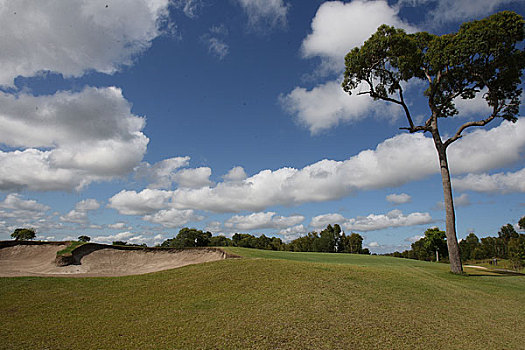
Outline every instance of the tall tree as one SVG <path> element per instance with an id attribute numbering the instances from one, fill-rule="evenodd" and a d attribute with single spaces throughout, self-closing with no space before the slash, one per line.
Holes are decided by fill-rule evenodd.
<path id="1" fill-rule="evenodd" d="M 358 94 L 367 94 L 375 100 L 381 100 L 400 105 L 406 116 L 408 127 L 402 127 L 411 133 L 420 132 L 427 132 L 431 134 L 438 156 L 442 179 L 446 217 L 446 232 L 451 271 L 455 273 L 463 273 L 455 227 L 455 215 L 447 152 L 447 147 L 460 138 L 466 129 L 476 126 L 482 127 L 498 118 L 515 122 L 519 108 L 521 75 L 525 65 L 525 52 L 517 46 L 524 38 L 524 20 L 519 14 L 506 11 L 491 16 L 481 20 L 464 23 L 456 33 L 439 36 L 423 32 L 408 34 L 403 30 L 383 25 L 366 41 L 362 47 L 353 48 L 345 57 L 346 68 L 342 87 L 349 94 L 362 83 L 367 89 Z M 438 126 L 438 120 L 459 114 L 454 101 L 458 99 L 472 100 L 482 90 L 483 96 L 491 110 L 490 114 L 464 123 L 447 139 L 442 139 Z M 428 86 L 424 92 L 429 108 L 429 115 L 422 125 L 416 125 L 404 96 L 403 83 L 413 79 L 422 80 Z"/>

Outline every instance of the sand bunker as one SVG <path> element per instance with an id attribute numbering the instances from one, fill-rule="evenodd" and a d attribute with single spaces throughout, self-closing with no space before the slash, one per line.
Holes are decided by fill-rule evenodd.
<path id="1" fill-rule="evenodd" d="M 71 265 L 59 267 L 55 264 L 56 252 L 66 247 L 65 245 L 49 244 L 41 245 L 17 245 L 0 249 L 0 277 L 29 276 L 91 277 L 98 276 L 120 276 L 142 274 L 180 267 L 188 265 L 220 260 L 229 257 L 223 250 L 213 248 L 178 250 L 127 250 L 115 249 L 110 247 L 104 248 L 99 247 L 80 257 L 76 265 Z"/>

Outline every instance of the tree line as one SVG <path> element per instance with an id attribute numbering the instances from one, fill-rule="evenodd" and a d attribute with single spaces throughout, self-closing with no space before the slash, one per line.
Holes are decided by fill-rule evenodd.
<path id="1" fill-rule="evenodd" d="M 362 247 L 363 237 L 356 233 L 352 233 L 348 236 L 342 231 L 339 225 L 335 224 L 334 226 L 329 225 L 319 233 L 315 232 L 311 232 L 288 243 L 283 242 L 279 237 L 268 237 L 265 235 L 255 236 L 250 234 L 240 233 L 236 233 L 230 238 L 226 237 L 222 235 L 214 236 L 208 231 L 203 231 L 191 228 L 182 228 L 174 238 L 165 240 L 160 246 L 176 248 L 217 246 L 225 246 L 240 247 L 279 251 L 312 252 L 349 253 L 366 254 L 370 254 L 368 249 Z"/>
<path id="2" fill-rule="evenodd" d="M 513 225 L 508 224 L 501 227 L 497 236 L 490 236 L 479 239 L 474 233 L 470 233 L 467 237 L 459 242 L 461 261 L 495 259 L 508 259 L 513 267 L 517 269 L 525 266 L 525 234 L 521 234 L 516 231 Z M 400 252 L 397 251 L 388 255 L 405 258 L 430 261 L 448 261 L 448 254 L 445 231 L 439 231 L 439 227 L 426 230 L 423 237 L 411 245 L 411 249 Z M 518 227 L 525 230 L 525 216 L 519 220 Z"/>

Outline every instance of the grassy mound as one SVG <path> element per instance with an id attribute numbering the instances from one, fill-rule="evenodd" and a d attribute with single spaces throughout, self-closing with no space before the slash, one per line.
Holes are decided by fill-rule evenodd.
<path id="1" fill-rule="evenodd" d="M 214 262 L 144 275 L 113 278 L 0 278 L 0 342 L 2 348 L 13 349 L 55 348 L 198 349 L 346 349 L 354 348 L 481 349 L 521 348 L 525 329 L 525 278 L 518 276 L 485 276 L 479 271 L 472 270 L 472 276 L 456 276 L 449 273 L 447 265 L 384 257 L 335 254 L 270 252 L 236 248 L 229 251 L 249 258 Z"/>

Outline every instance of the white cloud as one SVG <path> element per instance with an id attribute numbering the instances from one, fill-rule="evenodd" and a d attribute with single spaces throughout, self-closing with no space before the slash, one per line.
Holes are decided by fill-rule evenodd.
<path id="1" fill-rule="evenodd" d="M 132 191 L 123 190 L 109 199 L 108 207 L 115 209 L 121 214 L 128 215 L 143 215 L 150 214 L 168 207 L 168 202 L 172 195 L 172 193 L 168 191 L 151 189 L 144 189 L 139 193 Z"/>
<path id="2" fill-rule="evenodd" d="M 36 200 L 23 200 L 19 194 L 8 194 L 0 204 L 0 208 L 21 211 L 36 213 L 41 213 L 49 210 L 50 207 L 37 202 Z"/>
<path id="3" fill-rule="evenodd" d="M 425 237 L 424 235 L 416 235 L 406 238 L 405 239 L 406 243 L 407 242 L 413 243 Z"/>
<path id="4" fill-rule="evenodd" d="M 229 45 L 223 40 L 219 38 L 215 37 L 208 36 L 204 36 L 203 39 L 206 44 L 208 48 L 208 52 L 213 55 L 217 57 L 220 60 L 224 59 L 229 53 Z"/>
<path id="5" fill-rule="evenodd" d="M 213 221 L 206 224 L 205 231 L 209 231 L 215 234 L 222 231 L 222 223 L 219 221 Z"/>
<path id="6" fill-rule="evenodd" d="M 323 61 L 322 69 L 338 72 L 344 68 L 344 57 L 353 47 L 360 46 L 383 24 L 391 25 L 411 32 L 416 29 L 399 18 L 397 9 L 388 5 L 387 1 L 369 1 L 355 0 L 348 3 L 337 1 L 327 1 L 320 6 L 311 24 L 312 31 L 303 41 L 301 50 L 304 58 L 321 57 Z"/>
<path id="7" fill-rule="evenodd" d="M 287 13 L 290 6 L 282 0 L 236 0 L 243 9 L 248 17 L 248 25 L 252 30 L 263 31 L 268 28 L 285 27 L 287 24 Z"/>
<path id="8" fill-rule="evenodd" d="M 469 194 L 464 193 L 457 197 L 454 197 L 453 200 L 454 207 L 463 207 L 471 205 L 470 199 L 468 195 Z M 436 203 L 436 205 L 434 209 L 439 210 L 444 210 L 445 206 L 443 201 L 441 201 Z"/>
<path id="9" fill-rule="evenodd" d="M 402 194 L 391 194 L 386 196 L 386 200 L 394 204 L 402 204 L 409 203 L 411 200 L 411 196 L 405 193 L 400 193 Z"/>
<path id="10" fill-rule="evenodd" d="M 168 228 L 177 228 L 182 226 L 191 221 L 200 221 L 204 219 L 204 216 L 196 215 L 193 210 L 181 210 L 170 208 L 172 209 L 161 210 L 153 214 L 144 216 L 143 220 L 158 224 Z"/>
<path id="11" fill-rule="evenodd" d="M 380 246 L 380 244 L 378 242 L 374 241 L 375 242 L 370 242 L 368 245 L 368 247 L 372 248 L 376 248 Z"/>
<path id="12" fill-rule="evenodd" d="M 343 215 L 335 213 L 331 214 L 325 214 L 313 217 L 310 223 L 310 226 L 317 230 L 323 229 L 330 224 L 331 225 L 345 223 L 346 219 Z"/>
<path id="13" fill-rule="evenodd" d="M 473 172 L 481 172 L 502 167 L 520 160 L 525 147 L 525 117 L 520 117 L 516 123 L 504 121 L 499 125 L 491 129 L 473 128 L 471 132 L 467 134 L 461 139 L 451 145 L 448 150 L 451 173 L 458 174 Z"/>
<path id="14" fill-rule="evenodd" d="M 519 2 L 519 0 L 464 0 L 460 1 L 452 0 L 399 0 L 398 6 L 432 6 L 432 10 L 428 11 L 426 18 L 427 26 L 433 27 L 437 27 L 444 24 L 452 22 L 461 22 L 478 18 L 484 17 L 493 13 L 502 5 Z"/>
<path id="15" fill-rule="evenodd" d="M 232 217 L 225 222 L 224 226 L 230 229 L 237 230 L 249 230 L 273 228 L 276 229 L 282 229 L 299 224 L 304 220 L 304 216 L 300 215 L 294 215 L 289 217 L 277 216 L 275 212 L 259 212 L 244 216 L 238 215 Z"/>
<path id="16" fill-rule="evenodd" d="M 88 222 L 88 213 L 85 211 L 70 210 L 66 215 L 60 216 L 60 220 L 64 222 L 74 223 L 83 224 L 87 224 Z"/>
<path id="17" fill-rule="evenodd" d="M 307 231 L 306 227 L 305 226 L 301 224 L 302 225 L 297 225 L 295 226 L 282 229 L 278 232 L 279 235 L 283 235 L 286 241 L 290 241 L 299 237 L 302 236 L 306 235 Z"/>
<path id="18" fill-rule="evenodd" d="M 385 214 L 371 214 L 365 217 L 360 217 L 349 219 L 342 226 L 347 230 L 368 231 L 372 231 L 395 227 L 402 227 L 419 225 L 431 223 L 433 220 L 429 213 L 422 213 L 416 212 L 405 215 L 399 210 L 393 210 Z"/>
<path id="19" fill-rule="evenodd" d="M 175 8 L 182 9 L 182 10 L 187 17 L 192 18 L 192 19 L 197 17 L 199 12 L 202 7 L 204 7 L 204 4 L 202 0 L 175 0 L 172 2 L 175 7 Z"/>
<path id="20" fill-rule="evenodd" d="M 167 22 L 169 0 L 112 0 L 111 2 L 98 0 L 38 1 L 30 0 L 13 0 L 2 2 L 0 9 L 0 20 L 2 27 L 0 34 L 0 64 L 3 68 L 0 72 L 0 85 L 12 86 L 16 76 L 33 76 L 44 71 L 50 71 L 62 74 L 66 77 L 78 77 L 90 70 L 111 74 L 119 70 L 121 66 L 131 65 L 135 57 L 151 46 L 152 40 L 162 34 L 161 25 Z"/>
<path id="21" fill-rule="evenodd" d="M 279 96 L 279 99 L 281 104 L 287 112 L 295 116 L 298 122 L 309 129 L 312 134 L 316 134 L 322 131 L 333 127 L 343 122 L 354 122 L 368 118 L 370 114 L 391 120 L 396 119 L 400 114 L 400 109 L 396 106 L 380 101 L 375 101 L 366 95 L 359 95 L 356 93 L 349 95 L 342 89 L 339 81 L 332 81 L 319 85 L 310 90 L 301 87 L 297 87 L 288 94 Z"/>
<path id="22" fill-rule="evenodd" d="M 243 167 L 239 166 L 237 166 L 229 170 L 227 174 L 223 176 L 224 181 L 229 181 L 236 182 L 245 180 L 247 177 L 247 175 Z"/>
<path id="23" fill-rule="evenodd" d="M 121 232 L 114 235 L 100 236 L 93 237 L 91 241 L 93 242 L 110 244 L 115 241 L 123 241 L 130 244 L 143 244 L 145 243 L 149 246 L 153 246 L 162 243 L 165 239 L 162 234 L 158 234 L 152 237 L 127 231 L 125 232 Z"/>
<path id="24" fill-rule="evenodd" d="M 342 214 L 326 214 L 317 216 L 312 219 L 310 225 L 316 229 L 323 229 L 329 224 L 340 224 L 345 230 L 354 231 L 374 231 L 394 227 L 398 227 L 411 226 L 425 224 L 432 222 L 431 214 L 415 212 L 405 215 L 399 210 L 393 210 L 385 214 L 371 214 L 365 217 L 360 217 L 347 219 Z"/>
<path id="25" fill-rule="evenodd" d="M 469 174 L 463 177 L 453 178 L 453 184 L 454 188 L 460 191 L 470 191 L 490 193 L 500 192 L 498 193 L 525 192 L 525 168 L 515 172 L 488 174 Z"/>
<path id="26" fill-rule="evenodd" d="M 147 188 L 156 189 L 170 189 L 175 179 L 176 170 L 188 166 L 190 157 L 173 157 L 158 162 L 152 165 L 146 162 L 141 163 L 135 170 L 135 176 L 140 179 L 147 179 L 150 183 Z"/>
<path id="27" fill-rule="evenodd" d="M 143 118 L 132 115 L 130 103 L 124 98 L 120 89 L 114 87 L 102 88 L 87 87 L 79 92 L 58 92 L 53 95 L 33 96 L 25 94 L 11 95 L 0 92 L 0 143 L 24 150 L 0 151 L 0 190 L 13 190 L 26 189 L 35 191 L 80 189 L 93 181 L 109 180 L 127 174 L 139 163 L 145 152 L 149 140 L 142 132 L 145 122 Z M 21 172 L 16 169 L 32 169 Z"/>
<path id="28" fill-rule="evenodd" d="M 343 161 L 323 160 L 299 169 L 285 167 L 277 170 L 263 170 L 241 181 L 234 182 L 228 181 L 219 182 L 215 185 L 198 188 L 179 188 L 173 191 L 152 192 L 146 189 L 138 193 L 134 191 L 123 191 L 110 199 L 110 206 L 124 213 L 135 215 L 149 213 L 168 208 L 202 210 L 216 212 L 262 211 L 274 205 L 295 205 L 303 203 L 327 201 L 342 198 L 356 191 L 400 186 L 411 181 L 419 180 L 439 172 L 437 156 L 432 139 L 420 133 L 414 134 L 400 134 L 384 141 L 372 150 L 365 150 Z M 510 164 L 521 159 L 520 154 L 525 146 L 525 118 L 520 118 L 516 124 L 505 122 L 489 130 L 479 130 L 466 135 L 451 146 L 449 150 L 450 166 L 454 174 L 484 171 Z M 413 155 L 417 149 L 417 156 Z"/>
<path id="29" fill-rule="evenodd" d="M 109 223 L 108 228 L 113 229 L 120 229 L 118 230 L 126 229 L 130 230 L 131 229 L 126 223 L 122 222 L 116 222 L 118 223 L 110 224 Z"/>
<path id="30" fill-rule="evenodd" d="M 94 199 L 87 199 L 81 201 L 76 204 L 75 209 L 81 211 L 89 211 L 96 210 L 100 208 L 100 203 Z"/>
<path id="31" fill-rule="evenodd" d="M 72 210 L 65 215 L 64 216 L 60 216 L 60 220 L 64 222 L 76 223 L 81 224 L 87 225 L 89 221 L 88 218 L 88 212 L 93 211 L 99 209 L 100 205 L 95 199 L 87 199 L 81 201 L 76 204 L 75 209 Z"/>
<path id="32" fill-rule="evenodd" d="M 212 170 L 208 167 L 198 167 L 200 168 L 184 169 L 179 171 L 173 175 L 173 179 L 180 187 L 197 189 L 202 187 L 206 187 L 212 185 L 212 183 L 209 178 L 211 175 Z"/>

